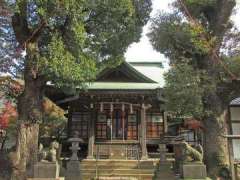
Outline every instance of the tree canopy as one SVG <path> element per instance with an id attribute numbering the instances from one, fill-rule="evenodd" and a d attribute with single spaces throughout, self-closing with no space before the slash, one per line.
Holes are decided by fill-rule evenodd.
<path id="1" fill-rule="evenodd" d="M 151 32 L 148 34 L 155 49 L 160 52 L 169 57 L 172 68 L 166 75 L 166 96 L 168 96 L 170 104 L 168 106 L 170 111 L 183 111 L 179 114 L 186 115 L 197 116 L 202 118 L 205 113 L 210 113 L 208 109 L 199 114 L 205 103 L 208 93 L 217 91 L 221 94 L 223 89 L 227 90 L 228 94 L 232 89 L 232 83 L 233 77 L 239 77 L 239 65 L 240 59 L 237 52 L 239 45 L 239 32 L 230 19 L 236 1 L 230 1 L 226 4 L 222 1 L 215 0 L 207 1 L 203 0 L 199 1 L 185 0 L 183 1 L 177 1 L 172 4 L 174 8 L 172 12 L 168 13 L 161 12 L 155 17 L 152 20 Z M 225 92 L 225 97 L 224 101 L 227 103 L 231 100 L 233 93 L 228 96 Z M 181 110 L 173 109 L 177 107 L 181 105 Z M 174 92 L 178 86 L 179 91 Z M 185 3 L 183 7 L 180 2 Z M 195 22 L 190 21 L 192 17 Z M 187 12 L 183 9 L 187 7 Z M 215 53 L 218 57 L 213 57 Z M 191 94 L 189 91 L 195 91 Z M 194 102 L 193 106 L 189 105 Z M 190 14 L 190 18 L 186 13 Z M 194 86 L 189 85 L 194 83 Z"/>
<path id="2" fill-rule="evenodd" d="M 76 0 L 56 1 L 40 0 L 34 1 L 18 0 L 16 1 L 5 1 L 6 8 L 10 11 L 9 15 L 4 14 L 1 18 L 2 25 L 0 35 L 4 43 L 0 47 L 1 56 L 0 57 L 1 71 L 8 72 L 15 74 L 27 66 L 31 66 L 32 73 L 51 81 L 58 86 L 78 86 L 85 81 L 91 81 L 94 77 L 98 69 L 103 65 L 118 61 L 123 59 L 123 55 L 128 45 L 139 40 L 143 26 L 148 21 L 151 10 L 151 0 L 126 0 L 114 1 L 108 0 L 104 1 L 98 0 Z M 31 55 L 35 60 L 29 64 L 25 62 Z M 26 51 L 26 57 L 22 59 L 20 54 L 22 51 Z"/>
<path id="3" fill-rule="evenodd" d="M 15 167 L 13 174 L 17 179 L 25 179 L 27 167 L 33 168 L 33 164 L 37 159 L 36 149 L 38 148 L 39 124 L 43 119 L 43 111 L 44 91 L 46 82 L 50 82 L 56 87 L 71 89 L 76 89 L 76 87 L 84 87 L 86 83 L 93 80 L 96 74 L 102 67 L 115 64 L 123 59 L 123 55 L 129 45 L 133 42 L 138 41 L 141 35 L 142 27 L 147 23 L 151 9 L 151 0 L 119 0 L 117 1 L 109 0 L 19 0 L 14 1 L 8 0 L 4 0 L 0 5 L 4 7 L 0 15 L 1 26 L 0 31 L 0 38 L 3 42 L 0 46 L 0 72 L 6 72 L 24 79 L 24 87 L 22 93 L 17 97 L 18 120 L 18 134 L 15 155 L 16 159 L 12 160 Z"/>
<path id="4" fill-rule="evenodd" d="M 227 132 L 226 114 L 230 100 L 239 95 L 239 64 L 240 60 L 239 51 L 239 32 L 231 20 L 232 15 L 236 4 L 236 0 L 175 0 L 172 5 L 172 11 L 167 13 L 161 12 L 152 19 L 151 30 L 149 34 L 150 39 L 154 48 L 169 58 L 171 69 L 166 75 L 166 82 L 165 93 L 167 101 L 167 110 L 178 116 L 185 117 L 193 117 L 203 121 L 204 139 L 205 161 L 207 165 L 209 175 L 213 178 L 231 179 L 229 171 L 226 173 L 229 166 L 228 159 L 227 139 L 223 137 Z"/>

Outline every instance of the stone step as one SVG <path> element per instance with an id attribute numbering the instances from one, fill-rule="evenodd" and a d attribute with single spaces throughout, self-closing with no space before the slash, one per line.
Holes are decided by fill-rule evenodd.
<path id="1" fill-rule="evenodd" d="M 98 169 L 97 171 L 100 173 L 104 173 L 108 174 L 106 173 L 115 174 L 130 174 L 128 173 L 133 174 L 148 174 L 153 175 L 154 173 L 154 169 L 133 169 L 135 170 L 127 169 Z M 81 170 L 82 174 L 87 173 L 95 173 L 96 171 L 96 169 L 83 169 Z"/>
<path id="2" fill-rule="evenodd" d="M 162 180 L 160 179 L 165 180 L 176 180 L 176 178 L 173 171 L 172 170 L 172 164 L 170 163 L 166 163 L 164 164 L 158 165 L 160 166 L 156 169 L 154 179 L 158 180 L 156 179 Z"/>
<path id="3" fill-rule="evenodd" d="M 95 162 L 97 161 L 89 162 L 84 161 L 86 162 L 81 163 L 83 179 L 86 180 L 93 178 L 96 176 L 96 162 L 97 164 L 97 172 L 98 176 L 107 177 L 112 177 L 116 178 L 117 177 L 126 179 L 127 178 L 147 180 L 152 180 L 152 179 L 154 175 L 154 171 L 155 167 L 153 161 L 124 161 L 103 161 L 105 160 L 101 161 Z"/>
<path id="4" fill-rule="evenodd" d="M 117 179 L 117 177 L 125 179 L 129 178 L 130 180 L 131 178 L 135 180 L 135 179 L 140 180 L 151 180 L 153 179 L 153 175 L 145 174 L 137 174 L 139 175 L 133 174 L 124 174 L 126 175 L 118 174 L 110 174 L 98 173 L 98 177 L 107 177 L 109 179 L 111 176 L 113 179 Z M 91 174 L 92 173 L 88 174 L 82 174 L 82 179 L 87 180 L 91 180 L 96 177 L 96 174 Z"/>
<path id="5" fill-rule="evenodd" d="M 82 165 L 89 164 L 97 164 L 95 163 L 102 164 L 108 164 L 106 165 L 112 164 L 117 165 L 121 164 L 119 165 L 123 164 L 134 165 L 138 164 L 147 165 L 151 165 L 155 163 L 158 163 L 157 159 L 156 161 L 144 161 L 140 160 L 142 161 L 132 160 L 83 160 L 79 162 L 81 163 L 79 164 L 84 164 Z"/>
<path id="6" fill-rule="evenodd" d="M 81 174 L 84 180 L 88 180 L 93 179 L 96 175 L 96 167 L 98 176 L 105 177 L 112 177 L 120 179 L 122 178 L 127 179 L 125 178 L 130 178 L 140 180 L 151 180 L 153 179 L 158 162 L 158 160 L 148 160 L 144 161 L 130 160 L 97 160 L 99 161 L 93 160 L 82 160 L 80 163 Z"/>
<path id="7" fill-rule="evenodd" d="M 107 162 L 101 161 L 99 162 L 93 161 L 91 162 L 81 162 L 80 164 L 80 168 L 83 169 L 92 169 L 97 167 L 99 169 L 154 169 L 157 164 L 158 163 L 148 162 L 126 162 L 128 161 L 123 162 L 111 161 Z"/>
<path id="8" fill-rule="evenodd" d="M 27 178 L 27 180 L 63 180 L 66 178 L 62 177 L 57 177 L 59 178 Z"/>
<path id="9" fill-rule="evenodd" d="M 138 180 L 138 178 L 134 177 L 108 177 L 102 176 L 97 178 L 99 179 L 97 180 Z"/>
<path id="10" fill-rule="evenodd" d="M 127 166 L 132 167 L 139 166 L 146 167 L 150 166 L 151 167 L 157 165 L 157 162 L 156 164 L 150 163 L 130 163 L 126 162 L 122 163 L 124 162 L 119 163 L 111 162 L 107 163 L 103 162 L 94 162 L 92 163 L 81 163 L 80 162 L 81 166 L 85 167 L 83 166 L 90 166 L 94 165 L 103 166 Z"/>
<path id="11" fill-rule="evenodd" d="M 93 168 L 96 169 L 94 168 L 103 169 L 116 169 L 114 168 L 121 169 L 153 169 L 157 166 L 151 165 L 130 165 L 126 164 L 116 165 L 110 164 L 112 165 L 108 165 L 104 164 L 104 165 L 99 164 L 101 165 L 97 164 L 91 165 L 87 164 L 89 165 L 80 165 L 80 168 L 83 169 L 89 169 Z"/>

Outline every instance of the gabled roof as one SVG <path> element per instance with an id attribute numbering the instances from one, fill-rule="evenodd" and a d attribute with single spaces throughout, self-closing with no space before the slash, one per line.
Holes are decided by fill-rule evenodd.
<path id="1" fill-rule="evenodd" d="M 123 78 L 124 79 L 123 82 L 127 82 L 144 83 L 157 83 L 157 82 L 151 79 L 140 72 L 138 71 L 128 63 L 125 60 L 124 62 L 119 65 L 119 66 L 112 68 L 108 68 L 104 69 L 98 76 L 97 75 L 96 82 L 116 82 L 116 80 L 111 78 L 113 78 L 113 77 L 116 73 L 119 74 L 119 78 Z"/>
<path id="2" fill-rule="evenodd" d="M 93 83 L 89 83 L 88 88 L 88 90 L 151 90 L 160 89 L 160 85 L 157 83 L 144 83 L 126 82 L 94 82 Z"/>
<path id="3" fill-rule="evenodd" d="M 163 66 L 162 62 L 150 61 L 132 61 L 128 62 L 128 63 L 134 66 L 139 66 L 152 67 L 156 67 L 163 68 Z"/>
<path id="4" fill-rule="evenodd" d="M 240 97 L 234 99 L 230 102 L 230 106 L 240 106 Z"/>
<path id="5" fill-rule="evenodd" d="M 159 87 L 164 87 L 165 84 L 164 75 L 168 70 L 169 69 L 165 68 L 162 67 L 158 64 L 153 63 L 151 64 L 141 63 L 143 64 L 138 63 L 140 64 L 135 64 L 131 62 L 128 63 L 131 64 L 135 69 L 156 82 L 161 86 Z"/>

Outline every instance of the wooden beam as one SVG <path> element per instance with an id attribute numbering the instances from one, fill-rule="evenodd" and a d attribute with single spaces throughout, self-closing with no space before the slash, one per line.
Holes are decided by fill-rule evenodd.
<path id="1" fill-rule="evenodd" d="M 62 99 L 63 100 L 56 101 L 57 106 L 58 105 L 61 104 L 72 101 L 79 99 L 79 95 L 75 95 L 77 96 L 74 96 Z"/>
<path id="2" fill-rule="evenodd" d="M 141 134 L 141 142 L 140 140 L 141 144 L 142 155 L 141 159 L 144 160 L 148 159 L 147 145 L 146 142 L 146 108 L 144 104 L 142 104 L 141 115 L 141 130 L 140 128 Z"/>
<path id="3" fill-rule="evenodd" d="M 232 139 L 240 139 L 240 135 L 224 135 L 225 138 Z"/>

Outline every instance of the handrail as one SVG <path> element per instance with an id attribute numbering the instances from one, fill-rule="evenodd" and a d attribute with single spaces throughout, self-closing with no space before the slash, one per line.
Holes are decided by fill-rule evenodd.
<path id="1" fill-rule="evenodd" d="M 96 151 L 97 149 L 96 154 L 96 159 L 95 172 L 95 178 L 98 179 L 98 165 L 99 151 L 99 145 L 96 145 Z"/>
<path id="2" fill-rule="evenodd" d="M 139 154 L 140 147 L 138 143 L 137 148 L 137 162 L 138 160 L 137 167 L 139 171 L 140 169 L 140 152 Z M 141 178 L 140 173 L 138 173 L 139 177 L 137 178 L 140 180 Z"/>

